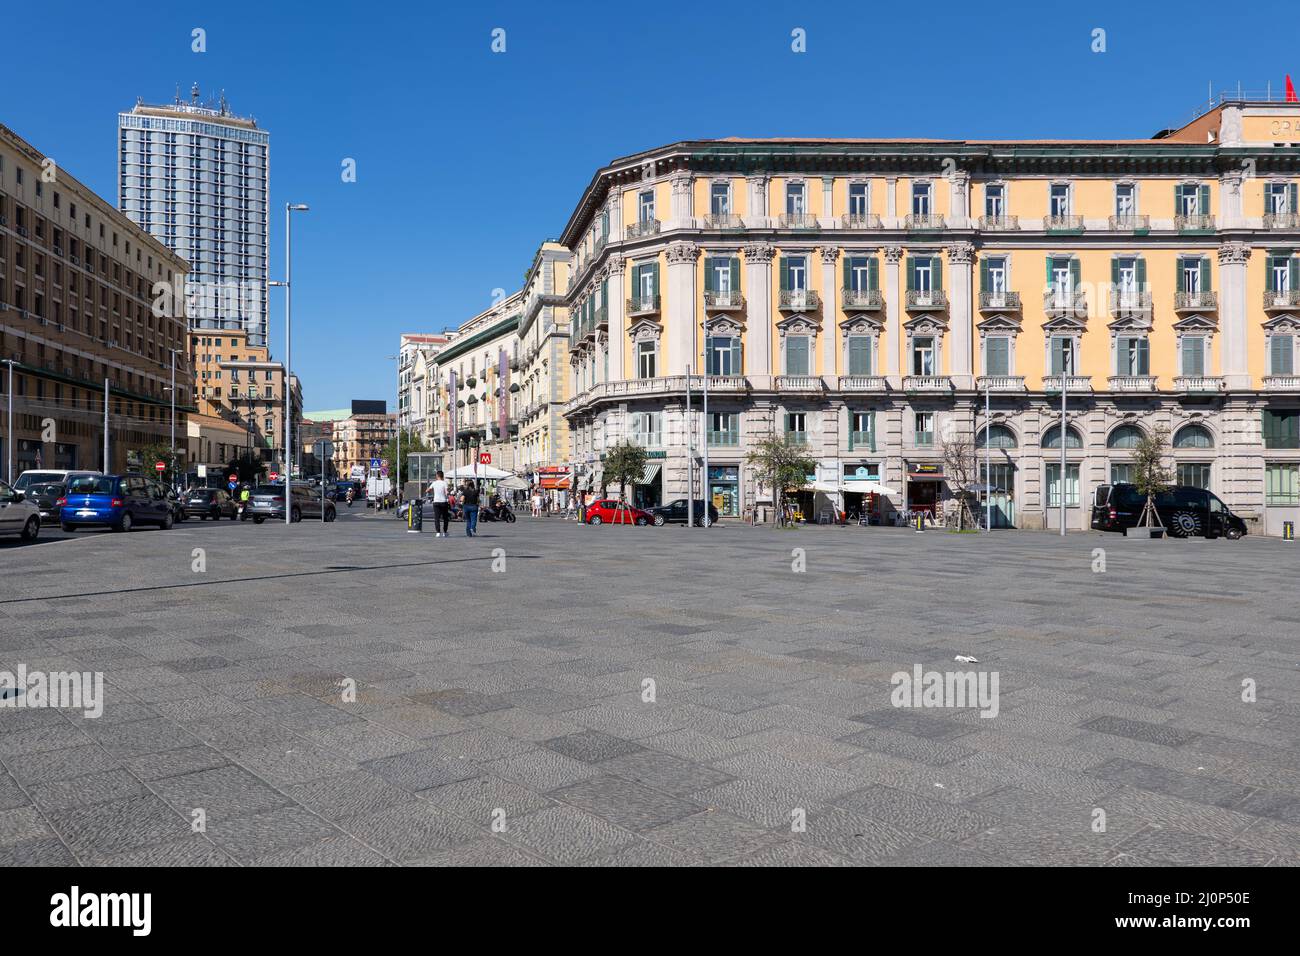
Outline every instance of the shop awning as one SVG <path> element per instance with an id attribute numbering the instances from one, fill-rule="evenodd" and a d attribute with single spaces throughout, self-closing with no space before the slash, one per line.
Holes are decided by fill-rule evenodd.
<path id="1" fill-rule="evenodd" d="M 647 486 L 653 483 L 653 482 L 658 475 L 661 469 L 661 463 L 656 462 L 652 463 L 648 462 L 644 465 L 644 469 L 640 480 L 636 484 L 643 486 Z"/>
<path id="2" fill-rule="evenodd" d="M 899 493 L 874 480 L 860 479 L 846 479 L 843 483 L 843 490 L 847 492 L 884 495 L 895 495 Z"/>
<path id="3" fill-rule="evenodd" d="M 946 480 L 944 474 L 911 472 L 908 476 L 909 481 L 927 481 L 942 482 Z"/>
<path id="4" fill-rule="evenodd" d="M 566 474 L 541 474 L 539 477 L 539 484 L 542 489 L 547 490 L 567 490 L 570 486 L 571 476 Z"/>

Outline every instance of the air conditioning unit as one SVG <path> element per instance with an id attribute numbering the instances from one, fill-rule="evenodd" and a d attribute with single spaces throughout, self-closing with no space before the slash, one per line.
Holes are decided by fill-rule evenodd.
<path id="1" fill-rule="evenodd" d="M 22 226 L 18 226 L 16 232 L 21 236 L 26 238 L 29 234 L 27 228 Z"/>
<path id="2" fill-rule="evenodd" d="M 65 331 L 65 324 L 61 323 L 56 323 L 56 327 L 57 331 L 61 333 Z"/>
<path id="3" fill-rule="evenodd" d="M 73 265 L 80 266 L 81 264 L 81 259 L 76 255 L 70 256 L 70 260 Z"/>
<path id="4" fill-rule="evenodd" d="M 63 255 L 63 249 L 57 245 L 53 247 L 54 255 L 62 257 Z"/>
<path id="5" fill-rule="evenodd" d="M 8 223 L 7 217 L 0 215 L 0 227 L 7 227 Z"/>
<path id="6" fill-rule="evenodd" d="M 46 317 L 42 316 L 37 316 L 38 321 L 41 326 L 49 326 L 49 321 Z"/>

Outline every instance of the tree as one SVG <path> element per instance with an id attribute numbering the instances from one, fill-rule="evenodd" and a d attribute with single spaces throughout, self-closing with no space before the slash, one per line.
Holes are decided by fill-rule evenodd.
<path id="1" fill-rule="evenodd" d="M 235 474 L 240 483 L 256 484 L 260 483 L 264 468 L 264 463 L 259 459 L 248 453 L 231 461 L 226 467 L 224 476 Z"/>
<path id="2" fill-rule="evenodd" d="M 156 442 L 145 446 L 135 451 L 139 457 L 141 470 L 148 475 L 155 476 L 168 485 L 173 484 L 176 477 L 172 453 L 170 445 L 164 442 Z M 162 472 L 157 471 L 156 466 L 158 462 L 162 462 L 165 466 Z"/>
<path id="3" fill-rule="evenodd" d="M 403 488 L 409 476 L 409 454 L 415 452 L 427 452 L 433 450 L 422 436 L 405 428 L 401 435 L 401 475 L 397 471 L 397 437 L 390 438 L 380 451 L 379 457 L 390 464 L 390 476 L 395 479 L 397 488 Z"/>
<path id="4" fill-rule="evenodd" d="M 943 456 L 945 477 L 948 483 L 954 490 L 959 503 L 958 512 L 958 530 L 966 530 L 968 518 L 971 526 L 976 525 L 976 519 L 970 507 L 971 489 L 978 481 L 978 462 L 974 443 L 967 437 L 954 435 L 943 438 L 941 451 Z"/>
<path id="5" fill-rule="evenodd" d="M 1169 436 L 1164 426 L 1158 426 L 1152 433 L 1144 433 L 1133 447 L 1132 462 L 1134 481 L 1139 494 L 1146 499 L 1138 527 L 1163 527 L 1153 500 L 1170 487 L 1172 476 L 1164 461 L 1169 449 Z"/>
<path id="6" fill-rule="evenodd" d="M 602 474 L 602 493 L 611 482 L 617 482 L 620 490 L 620 501 L 626 502 L 625 488 L 628 483 L 634 483 L 640 480 L 644 472 L 648 455 L 644 447 L 625 440 L 612 447 L 604 456 Z"/>
<path id="7" fill-rule="evenodd" d="M 754 449 L 747 454 L 746 461 L 753 468 L 760 483 L 769 485 L 773 490 L 775 511 L 778 518 L 783 514 L 782 505 L 785 492 L 796 490 L 807 482 L 807 475 L 815 471 L 815 462 L 807 457 L 804 447 L 774 433 L 760 440 Z"/>

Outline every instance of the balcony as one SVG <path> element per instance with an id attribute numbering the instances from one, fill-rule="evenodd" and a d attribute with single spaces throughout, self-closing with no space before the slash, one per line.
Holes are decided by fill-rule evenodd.
<path id="1" fill-rule="evenodd" d="M 1065 386 L 1069 393 L 1092 393 L 1091 376 L 1084 376 L 1070 375 L 1065 377 Z M 1062 386 L 1062 376 L 1058 374 L 1043 377 L 1043 387 L 1045 392 L 1051 392 L 1060 393 Z"/>
<path id="2" fill-rule="evenodd" d="M 982 392 L 999 393 L 1022 393 L 1026 391 L 1025 376 L 999 375 L 977 377 L 977 390 Z"/>
<path id="3" fill-rule="evenodd" d="M 797 312 L 813 312 L 821 310 L 821 303 L 819 295 L 815 291 L 803 289 L 796 290 L 780 290 L 779 295 L 779 307 L 780 311 Z"/>
<path id="4" fill-rule="evenodd" d="M 1110 310 L 1113 317 L 1140 316 L 1149 314 L 1152 309 L 1152 300 L 1150 292 L 1126 288 L 1111 285 L 1109 294 Z"/>
<path id="5" fill-rule="evenodd" d="M 1179 393 L 1186 394 L 1216 394 L 1225 390 L 1225 380 L 1218 376 L 1175 376 L 1174 381 L 1174 390 Z"/>
<path id="6" fill-rule="evenodd" d="M 1264 311 L 1289 311 L 1300 307 L 1300 291 L 1292 290 L 1265 290 L 1263 300 Z"/>
<path id="7" fill-rule="evenodd" d="M 778 224 L 780 228 L 787 229 L 812 231 L 819 228 L 818 217 L 804 213 L 786 213 L 779 216 Z"/>
<path id="8" fill-rule="evenodd" d="M 1295 230 L 1300 229 L 1300 213 L 1291 212 L 1279 213 L 1266 213 L 1263 217 L 1263 228 L 1269 230 Z"/>
<path id="9" fill-rule="evenodd" d="M 740 434 L 738 430 L 709 430 L 707 434 L 707 441 L 710 446 L 729 447 L 739 447 Z"/>
<path id="10" fill-rule="evenodd" d="M 629 317 L 653 314 L 660 312 L 660 296 L 656 295 L 630 297 L 626 302 L 626 312 Z"/>
<path id="11" fill-rule="evenodd" d="M 1263 377 L 1263 387 L 1265 391 L 1274 392 L 1300 392 L 1300 375 L 1268 375 Z"/>
<path id="12" fill-rule="evenodd" d="M 633 223 L 628 226 L 626 230 L 626 236 L 630 239 L 654 235 L 660 232 L 661 224 L 659 220 L 655 219 L 644 219 Z"/>
<path id="13" fill-rule="evenodd" d="M 707 386 L 710 392 L 719 393 L 745 393 L 748 389 L 748 381 L 744 376 L 736 375 L 708 375 L 707 380 Z"/>
<path id="14" fill-rule="evenodd" d="M 864 214 L 846 214 L 841 217 L 841 225 L 843 229 L 855 230 L 880 229 L 882 225 L 880 217 L 874 214 Z"/>
<path id="15" fill-rule="evenodd" d="M 1114 393 L 1154 393 L 1158 390 L 1156 376 L 1150 375 L 1115 375 L 1107 377 L 1108 390 Z"/>
<path id="16" fill-rule="evenodd" d="M 795 431 L 787 430 L 785 433 L 785 438 L 788 443 L 798 446 L 806 446 L 808 443 L 807 433 L 804 431 Z"/>
<path id="17" fill-rule="evenodd" d="M 663 447 L 662 442 L 662 432 L 632 432 L 629 437 L 632 444 L 648 449 L 658 449 Z"/>
<path id="18" fill-rule="evenodd" d="M 1175 294 L 1175 312 L 1200 312 L 1217 310 L 1218 305 L 1216 292 L 1211 291 L 1199 292 L 1180 291 Z"/>
<path id="19" fill-rule="evenodd" d="M 1084 221 L 1082 215 L 1061 214 L 1063 215 L 1049 215 L 1044 217 L 1044 230 L 1050 233 L 1082 233 L 1084 229 Z"/>
<path id="20" fill-rule="evenodd" d="M 875 453 L 876 447 L 874 432 L 870 431 L 859 431 L 855 430 L 849 432 L 849 450 L 864 451 Z"/>
<path id="21" fill-rule="evenodd" d="M 1015 215 L 1000 214 L 1002 215 L 984 215 L 979 218 L 979 227 L 982 231 L 997 232 L 1015 231 L 1019 229 L 1019 217 Z"/>
<path id="22" fill-rule="evenodd" d="M 940 311 L 946 309 L 948 305 L 946 294 L 943 290 L 907 290 L 906 295 L 906 308 L 910 311 Z"/>
<path id="23" fill-rule="evenodd" d="M 738 231 L 744 228 L 743 222 L 739 216 L 731 214 L 719 213 L 712 213 L 705 216 L 703 220 L 703 228 L 710 230 L 731 231 Z"/>
<path id="24" fill-rule="evenodd" d="M 1109 217 L 1109 231 L 1144 234 L 1150 231 L 1149 215 L 1127 214 L 1125 215 L 1113 215 Z"/>
<path id="25" fill-rule="evenodd" d="M 872 375 L 849 375 L 838 377 L 838 390 L 842 392 L 869 393 L 885 393 L 888 389 L 886 376 Z"/>
<path id="26" fill-rule="evenodd" d="M 942 230 L 946 224 L 942 215 L 926 213 L 912 213 L 905 216 L 905 228 L 909 231 L 933 231 Z"/>
<path id="27" fill-rule="evenodd" d="M 1215 221 L 1213 215 L 1196 213 L 1198 214 L 1188 214 L 1176 215 L 1174 220 L 1175 230 L 1182 232 L 1212 232 L 1215 228 Z"/>
<path id="28" fill-rule="evenodd" d="M 1087 304 L 1085 294 L 1081 291 L 1075 291 L 1064 289 L 1049 288 L 1044 294 L 1044 310 L 1048 317 L 1054 318 L 1061 317 L 1086 318 L 1087 314 Z"/>
<path id="29" fill-rule="evenodd" d="M 742 309 L 744 305 L 744 300 L 739 290 L 706 290 L 704 294 L 704 301 L 706 309 L 713 311 L 733 311 Z"/>
<path id="30" fill-rule="evenodd" d="M 599 330 L 608 330 L 608 308 L 603 305 L 596 309 L 593 318 L 593 322 L 588 329 L 588 334 L 592 334 Z"/>
<path id="31" fill-rule="evenodd" d="M 903 377 L 903 390 L 908 393 L 921 394 L 947 394 L 952 392 L 953 388 L 952 380 L 949 376 L 939 375 L 912 375 Z"/>
<path id="32" fill-rule="evenodd" d="M 824 385 L 822 380 L 819 376 L 799 375 L 785 375 L 776 377 L 776 387 L 779 392 L 794 393 L 820 393 L 824 391 Z"/>
<path id="33" fill-rule="evenodd" d="M 1006 312 L 1013 311 L 1018 313 L 1021 309 L 1021 301 L 1019 292 L 995 291 L 997 292 L 982 291 L 979 295 L 979 311 L 984 312 Z"/>
<path id="34" fill-rule="evenodd" d="M 883 293 L 879 290 L 863 290 L 846 288 L 841 290 L 842 307 L 847 312 L 871 312 L 878 311 L 883 308 Z"/>

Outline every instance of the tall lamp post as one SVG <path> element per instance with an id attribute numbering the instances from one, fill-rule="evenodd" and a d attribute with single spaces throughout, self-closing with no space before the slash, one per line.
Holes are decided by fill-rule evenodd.
<path id="1" fill-rule="evenodd" d="M 169 388 L 171 399 L 170 451 L 170 465 L 172 476 L 173 487 L 177 485 L 176 464 L 176 396 L 175 379 L 176 349 L 169 349 L 171 360 L 171 383 Z"/>
<path id="2" fill-rule="evenodd" d="M 285 354 L 283 387 L 284 391 L 284 457 L 286 498 L 285 519 L 286 527 L 292 522 L 292 512 L 290 496 L 292 484 L 292 442 L 291 390 L 290 385 L 291 361 L 291 217 L 293 212 L 310 210 L 307 204 L 285 203 L 286 221 L 286 250 L 285 271 L 286 279 L 282 282 L 269 282 L 273 286 L 282 286 L 285 290 Z"/>
<path id="3" fill-rule="evenodd" d="M 7 450 L 6 459 L 8 483 L 12 486 L 13 480 L 15 446 L 13 428 L 13 393 L 14 359 L 1 360 L 8 366 L 7 383 L 7 419 L 6 434 Z"/>
<path id="4" fill-rule="evenodd" d="M 397 418 L 395 463 L 394 480 L 397 491 L 396 500 L 399 507 L 401 503 L 402 488 L 401 471 L 401 447 L 402 413 L 401 398 L 402 394 L 401 379 L 401 357 L 400 352 L 396 355 L 386 356 L 387 360 L 397 360 L 398 381 L 397 400 Z"/>

